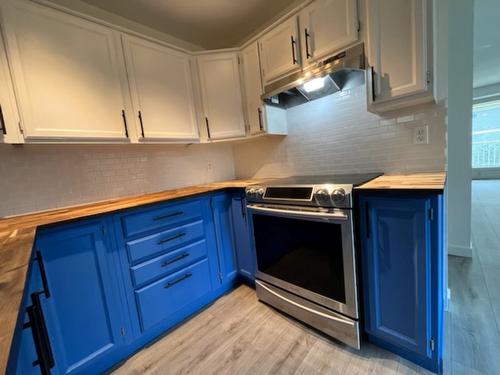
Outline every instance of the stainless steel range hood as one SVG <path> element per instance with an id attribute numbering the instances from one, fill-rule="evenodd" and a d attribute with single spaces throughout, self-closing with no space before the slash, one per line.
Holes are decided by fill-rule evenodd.
<path id="1" fill-rule="evenodd" d="M 361 85 L 364 83 L 364 73 L 365 65 L 364 44 L 360 43 L 332 57 L 326 59 L 317 63 L 313 66 L 271 83 L 264 87 L 264 93 L 262 98 L 266 104 L 283 108 L 289 108 L 342 90 Z M 312 90 L 308 90 L 307 83 L 314 83 L 313 80 L 320 84 Z"/>

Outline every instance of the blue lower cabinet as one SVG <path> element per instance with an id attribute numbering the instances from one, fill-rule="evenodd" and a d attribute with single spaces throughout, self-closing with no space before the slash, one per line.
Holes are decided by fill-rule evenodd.
<path id="1" fill-rule="evenodd" d="M 218 254 L 219 270 L 219 278 L 223 287 L 234 283 L 238 275 L 237 261 L 234 243 L 232 213 L 231 211 L 232 199 L 231 195 L 227 193 L 220 193 L 212 195 L 211 202 Z"/>
<path id="2" fill-rule="evenodd" d="M 145 331 L 183 308 L 194 301 L 208 293 L 211 289 L 210 280 L 210 272 L 207 258 L 200 261 L 165 278 L 159 280 L 141 289 L 135 291 L 141 322 L 141 328 Z"/>
<path id="3" fill-rule="evenodd" d="M 243 194 L 235 194 L 232 199 L 232 207 L 231 205 L 233 220 L 234 243 L 237 257 L 237 262 L 239 274 L 244 277 L 248 281 L 253 282 L 256 270 L 256 259 L 252 244 L 252 234 L 246 208 L 246 200 Z"/>
<path id="4" fill-rule="evenodd" d="M 364 327 L 369 340 L 410 360 L 434 372 L 440 372 L 442 367 L 443 265 L 443 228 L 442 195 L 423 195 L 402 194 L 387 196 L 382 194 L 360 195 L 360 256 L 362 267 L 361 272 L 364 300 Z"/>
<path id="5" fill-rule="evenodd" d="M 35 244 L 35 258 L 31 273 L 33 278 L 38 277 L 44 282 L 31 283 L 25 308 L 31 331 L 35 333 L 33 343 L 40 342 L 40 323 L 46 327 L 47 339 L 43 344 L 45 354 L 51 352 L 53 361 L 50 371 L 54 374 L 71 374 L 98 373 L 108 368 L 116 359 L 115 355 L 124 342 L 123 319 L 123 310 L 120 302 L 117 277 L 112 265 L 116 260 L 113 247 L 109 245 L 106 235 L 107 224 L 100 220 L 91 220 L 40 231 Z M 21 348 L 25 353 L 21 353 L 19 360 L 25 364 L 19 364 L 17 373 L 24 374 L 29 362 L 33 361 L 32 355 L 26 354 L 26 350 L 30 345 L 28 336 L 23 332 L 21 340 Z"/>

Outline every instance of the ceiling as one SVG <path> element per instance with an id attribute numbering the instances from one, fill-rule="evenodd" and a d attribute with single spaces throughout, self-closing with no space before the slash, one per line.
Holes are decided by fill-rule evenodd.
<path id="1" fill-rule="evenodd" d="M 474 0 L 474 73 L 474 88 L 500 83 L 500 0 Z"/>
<path id="2" fill-rule="evenodd" d="M 82 0 L 87 3 L 141 24 L 145 25 L 207 49 L 234 47 L 257 30 L 266 25 L 278 15 L 303 1 L 299 0 L 164 0 Z"/>

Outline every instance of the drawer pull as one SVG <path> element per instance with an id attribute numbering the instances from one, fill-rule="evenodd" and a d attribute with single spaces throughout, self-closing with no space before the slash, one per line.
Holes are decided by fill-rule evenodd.
<path id="1" fill-rule="evenodd" d="M 157 244 L 160 245 L 177 239 L 182 237 L 186 235 L 185 233 L 180 233 L 176 235 L 169 238 L 158 240 Z"/>
<path id="2" fill-rule="evenodd" d="M 165 288 L 169 288 L 191 277 L 192 275 L 192 273 L 186 273 L 186 274 L 176 280 L 172 281 L 173 282 L 169 282 L 163 287 Z"/>
<path id="3" fill-rule="evenodd" d="M 181 260 L 189 256 L 190 254 L 186 252 L 174 258 L 170 259 L 166 261 L 161 264 L 161 267 L 165 267 L 176 262 Z"/>
<path id="4" fill-rule="evenodd" d="M 178 211 L 169 214 L 157 216 L 152 219 L 155 221 L 157 221 L 173 217 L 178 216 L 184 214 L 184 212 L 182 211 Z"/>

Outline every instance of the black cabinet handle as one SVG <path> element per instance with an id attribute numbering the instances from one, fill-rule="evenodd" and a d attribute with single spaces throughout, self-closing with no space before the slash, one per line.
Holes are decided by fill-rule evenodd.
<path id="1" fill-rule="evenodd" d="M 298 64 L 298 60 L 296 58 L 296 54 L 295 50 L 296 42 L 293 36 L 291 36 L 291 40 L 292 54 L 292 60 L 294 65 L 297 64 Z"/>
<path id="2" fill-rule="evenodd" d="M 263 131 L 264 130 L 262 116 L 262 110 L 259 106 L 258 110 L 258 114 L 259 126 L 260 131 Z"/>
<path id="3" fill-rule="evenodd" d="M 189 257 L 190 254 L 186 252 L 174 258 L 164 261 L 161 265 L 162 268 L 174 263 L 175 263 L 187 257 Z"/>
<path id="4" fill-rule="evenodd" d="M 372 88 L 371 86 L 372 96 L 372 101 L 374 102 L 376 98 L 375 78 L 375 72 L 373 67 L 374 66 L 370 67 L 371 79 L 372 83 L 371 81 Z"/>
<path id="5" fill-rule="evenodd" d="M 3 113 L 2 107 L 0 104 L 0 124 L 3 136 L 4 135 L 6 135 L 6 130 L 4 118 Z"/>
<path id="6" fill-rule="evenodd" d="M 42 283 L 44 291 L 43 292 L 46 298 L 50 298 L 50 291 L 49 291 L 45 268 L 42 255 L 40 251 L 37 250 L 35 254 L 35 260 L 37 261 L 39 268 Z"/>
<path id="7" fill-rule="evenodd" d="M 180 233 L 176 235 L 169 238 L 164 239 L 160 240 L 157 241 L 158 246 L 159 245 L 175 240 L 180 238 L 186 235 L 185 233 Z"/>
<path id="8" fill-rule="evenodd" d="M 42 375 L 50 375 L 50 369 L 54 367 L 55 363 L 43 314 L 40 301 L 40 292 L 31 294 L 32 305 L 26 308 L 29 320 L 29 322 L 24 325 L 23 329 L 31 328 L 35 349 L 37 356 L 37 360 L 33 362 L 33 366 L 39 366 Z"/>
<path id="9" fill-rule="evenodd" d="M 207 117 L 205 117 L 206 126 L 207 130 L 208 139 L 211 139 L 210 127 L 209 126 L 209 121 Z"/>
<path id="10" fill-rule="evenodd" d="M 138 112 L 138 117 L 140 122 L 141 132 L 142 138 L 145 138 L 144 128 L 143 123 L 142 114 L 140 110 Z"/>
<path id="11" fill-rule="evenodd" d="M 173 217 L 181 215 L 185 212 L 182 211 L 178 211 L 164 215 L 157 216 L 152 219 L 155 221 L 157 221 Z"/>
<path id="12" fill-rule="evenodd" d="M 178 279 L 171 282 L 169 282 L 163 287 L 165 288 L 169 288 L 191 277 L 192 275 L 192 273 L 187 273 Z"/>
<path id="13" fill-rule="evenodd" d="M 124 125 L 125 135 L 128 139 L 129 137 L 127 122 L 126 117 L 125 110 L 122 110 L 122 117 Z"/>
<path id="14" fill-rule="evenodd" d="M 305 37 L 305 41 L 306 53 L 306 57 L 308 58 L 312 57 L 312 55 L 309 51 L 309 43 L 310 33 L 309 33 L 307 28 L 306 27 L 304 31 Z"/>

